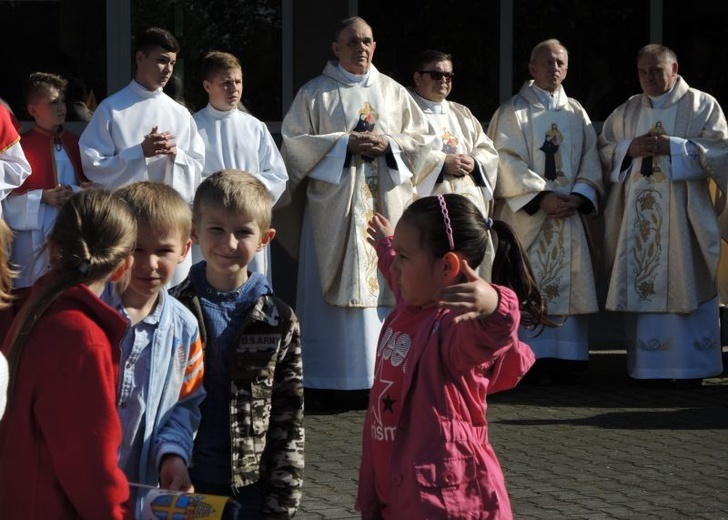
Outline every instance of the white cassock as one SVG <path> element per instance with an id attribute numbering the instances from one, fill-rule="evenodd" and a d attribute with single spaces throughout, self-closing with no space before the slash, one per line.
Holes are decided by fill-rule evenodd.
<path id="1" fill-rule="evenodd" d="M 4 212 L 3 216 L 15 235 L 11 250 L 10 260 L 18 269 L 18 274 L 13 283 L 14 288 L 23 288 L 32 286 L 39 277 L 49 270 L 48 252 L 45 246 L 58 214 L 59 209 L 41 202 L 43 189 L 34 189 L 18 195 L 12 194 L 3 201 Z M 76 184 L 76 177 L 73 165 L 64 148 L 60 149 L 53 147 L 55 174 L 58 183 L 70 186 L 76 191 L 80 189 Z"/>
<path id="2" fill-rule="evenodd" d="M 20 144 L 20 137 L 11 120 L 11 113 L 5 106 L 0 103 L 0 124 L 3 128 L 0 131 L 0 201 L 4 200 L 13 190 L 21 186 L 25 180 L 31 173 L 31 168 Z M 0 209 L 0 216 L 2 216 L 2 209 Z"/>
<path id="3" fill-rule="evenodd" d="M 720 236 L 709 188 L 711 179 L 724 194 L 728 185 L 728 127 L 721 108 L 713 97 L 689 86 L 680 75 L 670 91 L 654 99 L 642 93 L 634 96 L 616 109 L 606 120 L 599 138 L 600 153 L 611 185 L 605 212 L 605 262 L 609 282 L 606 309 L 624 312 L 628 347 L 628 368 L 631 376 L 638 379 L 690 379 L 714 376 L 722 372 L 722 349 L 720 340 L 716 275 L 720 253 Z M 669 135 L 670 155 L 657 156 L 648 161 L 629 157 L 627 152 L 633 138 L 649 133 Z"/>
<path id="4" fill-rule="evenodd" d="M 478 207 L 485 217 L 491 217 L 493 208 L 493 195 L 496 182 L 498 162 L 498 154 L 491 140 L 484 131 L 481 124 L 466 106 L 450 101 L 434 102 L 421 97 L 414 90 L 409 91 L 434 129 L 441 147 L 431 152 L 425 171 L 429 172 L 418 180 L 416 187 L 418 197 L 440 194 L 456 193 L 467 197 Z M 475 162 L 475 168 L 471 174 L 458 177 L 442 172 L 446 156 L 451 154 L 463 154 L 471 156 Z M 479 275 L 489 281 L 494 255 L 493 241 L 489 238 L 483 260 L 478 267 Z"/>
<path id="5" fill-rule="evenodd" d="M 163 183 L 176 189 L 188 203 L 192 204 L 195 191 L 200 182 L 204 161 L 205 145 L 198 133 L 196 124 L 188 110 L 168 96 L 160 89 L 151 92 L 132 79 L 129 85 L 101 102 L 81 135 L 79 143 L 84 174 L 88 179 L 111 189 L 115 189 L 137 181 L 153 181 Z M 141 145 L 144 138 L 156 126 L 159 132 L 170 132 L 174 135 L 177 152 L 175 156 L 162 155 L 148 158 L 144 156 Z M 185 261 L 176 268 L 171 287 L 185 279 L 192 262 L 190 254 Z"/>
<path id="6" fill-rule="evenodd" d="M 565 218 L 548 218 L 543 210 L 535 207 L 529 215 L 527 205 L 540 193 L 547 191 L 568 195 L 579 194 L 588 199 L 598 211 L 599 197 L 603 194 L 602 171 L 596 144 L 597 136 L 589 117 L 577 101 L 567 97 L 562 86 L 552 95 L 536 87 L 532 80 L 524 84 L 518 94 L 498 108 L 487 130 L 499 153 L 498 181 L 495 192 L 497 217 L 512 226 L 528 255 L 535 277 L 551 318 L 559 323 L 566 320 L 560 328 L 547 328 L 537 337 L 522 327 L 519 332 L 521 339 L 529 344 L 538 358 L 553 358 L 571 360 L 587 360 L 589 351 L 587 314 L 598 311 L 595 281 L 587 231 L 580 214 Z"/>
<path id="7" fill-rule="evenodd" d="M 282 125 L 283 153 L 291 180 L 289 191 L 294 205 L 303 198 L 305 206 L 300 236 L 299 269 L 296 312 L 301 322 L 305 387 L 349 390 L 371 388 L 377 341 L 382 322 L 394 304 L 393 296 L 378 273 L 376 250 L 366 242 L 366 225 L 376 210 L 395 224 L 415 195 L 413 180 L 422 170 L 428 154 L 434 147 L 434 137 L 424 116 L 405 88 L 371 66 L 367 76 L 353 76 L 334 63 L 328 63 L 322 75 L 310 81 L 300 89 Z M 347 152 L 348 134 L 357 127 L 388 137 L 391 153 L 371 160 Z M 297 226 L 301 217 L 293 216 L 283 226 Z"/>
<path id="8" fill-rule="evenodd" d="M 277 146 L 265 123 L 252 116 L 236 108 L 228 111 L 220 111 L 209 105 L 193 115 L 200 135 L 205 144 L 205 162 L 202 173 L 203 180 L 213 173 L 227 169 L 242 170 L 252 174 L 264 184 L 271 195 L 273 205 L 277 202 L 285 189 L 288 178 L 286 168 Z M 250 271 L 262 273 L 272 282 L 270 252 L 270 248 L 266 247 L 257 253 L 249 265 Z M 193 263 L 202 260 L 198 247 L 193 245 Z"/>

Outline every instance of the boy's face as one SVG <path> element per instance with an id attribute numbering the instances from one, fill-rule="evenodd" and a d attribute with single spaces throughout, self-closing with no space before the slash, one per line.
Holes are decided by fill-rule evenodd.
<path id="1" fill-rule="evenodd" d="M 128 284 L 124 290 L 123 298 L 126 304 L 134 302 L 138 305 L 151 299 L 156 299 L 161 289 L 170 282 L 176 268 L 184 259 L 191 245 L 191 241 L 182 239 L 178 229 L 160 230 L 156 229 L 147 223 L 139 222 L 138 226 L 136 247 L 133 254 L 134 260 L 130 274 Z"/>
<path id="2" fill-rule="evenodd" d="M 218 73 L 213 76 L 211 80 L 204 80 L 203 85 L 205 90 L 208 94 L 210 104 L 216 109 L 222 111 L 228 111 L 236 108 L 241 98 L 243 90 L 243 76 L 240 68 L 232 68 Z"/>
<path id="3" fill-rule="evenodd" d="M 171 77 L 176 63 L 176 53 L 168 51 L 158 46 L 151 49 L 147 55 L 141 51 L 137 51 L 135 57 L 137 69 L 135 79 L 138 83 L 150 90 L 156 90 L 165 86 Z"/>
<path id="4" fill-rule="evenodd" d="M 65 122 L 66 114 L 65 96 L 54 87 L 48 87 L 44 93 L 38 97 L 34 103 L 29 103 L 27 109 L 37 125 L 42 128 L 49 131 L 54 131 L 57 127 Z"/>
<path id="5" fill-rule="evenodd" d="M 275 235 L 275 230 L 269 229 L 262 231 L 257 223 L 246 215 L 228 211 L 223 208 L 207 206 L 202 209 L 202 215 L 198 222 L 193 223 L 192 240 L 199 245 L 201 253 L 206 261 L 206 275 L 208 283 L 218 291 L 227 292 L 237 289 L 248 280 L 248 265 L 256 253 L 264 248 Z"/>

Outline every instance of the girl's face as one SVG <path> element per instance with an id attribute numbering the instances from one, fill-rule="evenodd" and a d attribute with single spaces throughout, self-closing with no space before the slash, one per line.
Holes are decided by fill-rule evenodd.
<path id="1" fill-rule="evenodd" d="M 436 297 L 444 283 L 444 258 L 435 259 L 429 251 L 422 247 L 420 230 L 404 221 L 400 221 L 396 227 L 393 238 L 393 248 L 396 254 L 395 258 L 390 268 L 393 279 L 400 289 L 403 297 L 409 304 L 422 307 L 430 305 L 436 301 Z"/>

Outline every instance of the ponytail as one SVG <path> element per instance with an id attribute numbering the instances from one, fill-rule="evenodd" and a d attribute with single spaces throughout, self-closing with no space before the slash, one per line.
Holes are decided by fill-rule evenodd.
<path id="1" fill-rule="evenodd" d="M 539 334 L 544 326 L 557 327 L 558 325 L 549 319 L 547 313 L 547 307 L 534 276 L 527 256 L 518 238 L 513 230 L 506 222 L 495 220 L 492 224 L 492 229 L 497 237 L 496 251 L 491 273 L 491 279 L 493 283 L 509 287 L 515 292 L 519 299 L 522 316 L 522 325 L 529 329 L 538 329 Z"/>
<path id="2" fill-rule="evenodd" d="M 8 393 L 11 394 L 26 343 L 38 321 L 62 293 L 78 284 L 90 284 L 105 280 L 132 254 L 136 236 L 136 222 L 127 205 L 106 190 L 97 188 L 90 188 L 75 194 L 61 207 L 48 240 L 51 268 L 41 286 L 34 290 L 31 298 L 25 305 L 13 324 L 7 355 L 9 367 Z"/>

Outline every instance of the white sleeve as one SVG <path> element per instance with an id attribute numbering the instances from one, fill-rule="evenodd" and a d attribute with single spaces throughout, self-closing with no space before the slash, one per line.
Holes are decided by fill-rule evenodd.
<path id="1" fill-rule="evenodd" d="M 31 167 L 27 160 L 19 142 L 17 142 L 0 153 L 0 200 L 5 199 L 12 190 L 21 186 L 26 179 L 31 173 Z"/>

